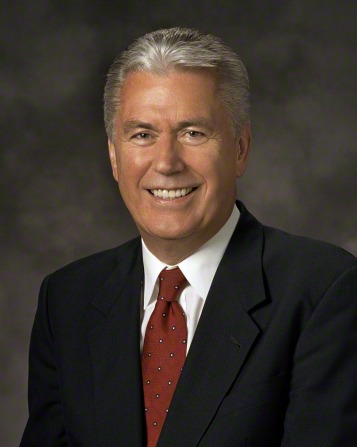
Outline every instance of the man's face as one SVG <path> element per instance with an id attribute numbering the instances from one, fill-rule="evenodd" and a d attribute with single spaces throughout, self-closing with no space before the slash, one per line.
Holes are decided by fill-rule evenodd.
<path id="1" fill-rule="evenodd" d="M 239 137 L 235 136 L 228 113 L 217 96 L 216 78 L 210 70 L 184 71 L 173 70 L 167 75 L 158 75 L 146 72 L 133 72 L 126 77 L 121 95 L 121 106 L 117 116 L 115 129 L 116 133 L 114 142 L 109 141 L 110 157 L 114 176 L 118 183 L 124 201 L 133 217 L 144 240 L 150 241 L 186 239 L 199 246 L 212 237 L 224 224 L 232 211 L 236 196 L 236 178 L 244 173 L 250 142 L 250 133 L 248 123 Z"/>

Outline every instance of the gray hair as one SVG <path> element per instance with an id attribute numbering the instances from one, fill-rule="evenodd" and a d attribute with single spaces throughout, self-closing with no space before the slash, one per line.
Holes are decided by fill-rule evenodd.
<path id="1" fill-rule="evenodd" d="M 139 71 L 152 72 L 161 75 L 165 75 L 172 69 L 190 69 L 211 68 L 215 69 L 219 85 L 219 95 L 223 104 L 227 107 L 235 132 L 239 134 L 243 126 L 249 119 L 249 84 L 248 75 L 245 67 L 237 54 L 235 53 L 217 37 L 207 34 L 203 34 L 194 29 L 178 28 L 156 30 L 137 39 L 124 51 L 116 58 L 108 73 L 104 94 L 104 118 L 107 135 L 113 142 L 115 134 L 115 123 L 117 112 L 120 107 L 120 94 L 125 78 L 130 72 Z"/>

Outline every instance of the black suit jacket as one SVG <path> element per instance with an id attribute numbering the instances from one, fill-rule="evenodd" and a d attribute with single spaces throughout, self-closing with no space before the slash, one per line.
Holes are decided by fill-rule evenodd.
<path id="1" fill-rule="evenodd" d="M 351 254 L 330 245 L 297 237 L 263 226 L 240 204 L 241 217 L 215 276 L 165 422 L 158 447 L 357 447 L 357 261 Z M 143 277 L 140 238 L 117 248 L 82 259 L 50 275 L 43 283 L 31 339 L 29 379 L 29 419 L 20 447 L 140 447 L 145 445 L 145 432 L 139 346 L 140 328 L 140 300 Z"/>

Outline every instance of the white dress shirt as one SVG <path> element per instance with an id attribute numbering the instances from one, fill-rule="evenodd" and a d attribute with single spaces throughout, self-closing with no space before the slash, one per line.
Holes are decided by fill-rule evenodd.
<path id="1" fill-rule="evenodd" d="M 156 302 L 159 289 L 158 280 L 159 273 L 164 269 L 169 268 L 179 267 L 186 278 L 189 284 L 183 291 L 177 300 L 185 313 L 188 331 L 187 350 L 189 349 L 203 308 L 216 271 L 239 219 L 240 215 L 238 208 L 234 206 L 231 216 L 222 228 L 196 252 L 181 262 L 176 266 L 170 266 L 162 262 L 151 253 L 142 239 L 142 246 L 144 270 L 144 287 L 142 301 L 141 328 L 140 349 L 142 350 L 146 328 L 150 317 L 155 307 Z"/>

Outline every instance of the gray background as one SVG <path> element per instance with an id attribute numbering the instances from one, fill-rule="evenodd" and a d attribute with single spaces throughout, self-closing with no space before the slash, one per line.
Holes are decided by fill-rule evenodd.
<path id="1" fill-rule="evenodd" d="M 277 0 L 273 1 L 185 1 L 117 2 L 103 1 L 23 1 L 2 2 L 0 55 L 3 66 L 0 75 L 1 112 L 0 199 L 1 203 L 0 334 L 0 446 L 7 447 L 17 446 L 27 415 L 26 395 L 28 342 L 40 283 L 44 275 L 77 258 L 119 244 L 135 235 L 136 231 L 111 178 L 102 119 L 102 92 L 108 67 L 115 57 L 134 38 L 153 29 L 174 26 L 194 27 L 219 35 L 241 55 L 251 75 L 253 147 L 248 172 L 238 185 L 239 196 L 253 213 L 264 222 L 292 232 L 325 240 L 340 245 L 357 255 L 357 223 L 356 82 L 356 1 Z"/>

